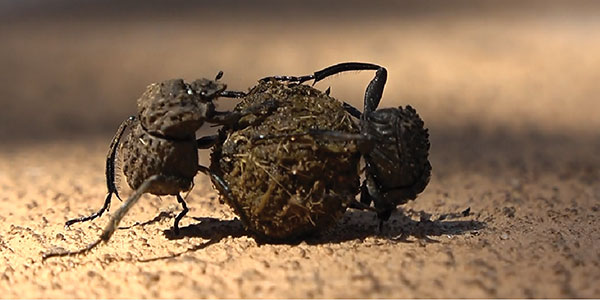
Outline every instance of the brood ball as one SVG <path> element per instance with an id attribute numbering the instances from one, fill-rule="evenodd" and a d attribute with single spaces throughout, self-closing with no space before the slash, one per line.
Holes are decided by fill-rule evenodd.
<path id="1" fill-rule="evenodd" d="M 252 88 L 246 97 L 234 109 L 239 111 L 268 100 L 278 101 L 277 109 L 269 113 L 247 115 L 239 121 L 237 127 L 223 127 L 219 133 L 221 142 L 214 147 L 211 157 L 211 171 L 222 177 L 231 190 L 231 197 L 221 196 L 232 207 L 249 229 L 259 236 L 274 239 L 285 239 L 294 238 L 325 229 L 334 224 L 342 215 L 359 190 L 359 165 L 360 155 L 355 141 L 329 139 L 313 137 L 305 133 L 315 129 L 352 133 L 359 133 L 359 129 L 344 109 L 341 102 L 320 91 L 306 85 L 290 85 L 274 81 L 265 81 Z"/>

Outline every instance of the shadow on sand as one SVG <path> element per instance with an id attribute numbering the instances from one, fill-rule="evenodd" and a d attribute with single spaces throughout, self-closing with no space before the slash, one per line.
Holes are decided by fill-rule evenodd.
<path id="1" fill-rule="evenodd" d="M 219 242 L 224 238 L 231 237 L 236 238 L 245 236 L 254 238 L 259 245 L 268 244 L 280 244 L 295 245 L 305 242 L 310 245 L 337 243 L 353 240 L 360 240 L 370 237 L 377 237 L 398 242 L 438 243 L 435 237 L 446 235 L 451 236 L 460 235 L 470 232 L 475 232 L 485 227 L 485 223 L 477 220 L 466 220 L 469 216 L 469 209 L 460 212 L 441 214 L 435 220 L 431 220 L 431 215 L 425 212 L 412 210 L 406 211 L 400 209 L 379 229 L 379 222 L 373 212 L 349 209 L 340 222 L 330 230 L 291 240 L 267 240 L 258 237 L 251 232 L 245 229 L 241 221 L 237 219 L 229 220 L 223 220 L 207 217 L 194 217 L 199 223 L 180 228 L 179 234 L 175 234 L 171 228 L 164 231 L 166 237 L 171 240 L 181 239 L 185 237 L 200 237 L 208 241 L 194 246 L 185 251 L 166 256 L 140 260 L 142 262 L 147 262 L 178 257 L 186 253 L 203 249 Z M 147 223 L 169 216 L 163 213 Z M 413 220 L 416 216 L 420 220 Z"/>

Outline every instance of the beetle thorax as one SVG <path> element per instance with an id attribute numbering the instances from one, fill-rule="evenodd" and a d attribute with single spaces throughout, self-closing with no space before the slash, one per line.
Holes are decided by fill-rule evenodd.
<path id="1" fill-rule="evenodd" d="M 215 109 L 212 102 L 199 101 L 199 96 L 190 86 L 180 79 L 175 79 L 149 85 L 144 93 L 137 101 L 139 118 L 142 126 L 150 133 L 177 139 L 186 138 L 195 134 L 195 131 L 201 127 L 207 115 Z"/>

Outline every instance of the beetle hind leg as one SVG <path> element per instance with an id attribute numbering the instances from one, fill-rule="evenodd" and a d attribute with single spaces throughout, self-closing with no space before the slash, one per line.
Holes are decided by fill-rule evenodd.
<path id="1" fill-rule="evenodd" d="M 182 198 L 180 194 L 177 194 L 177 201 L 182 205 L 183 209 L 176 217 L 174 223 L 173 229 L 176 235 L 177 234 L 178 236 L 179 232 L 179 223 L 182 218 L 187 214 L 189 210 L 184 199 Z"/>

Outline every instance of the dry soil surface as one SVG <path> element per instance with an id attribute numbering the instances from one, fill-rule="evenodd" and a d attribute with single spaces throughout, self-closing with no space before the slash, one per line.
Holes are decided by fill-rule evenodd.
<path id="1" fill-rule="evenodd" d="M 260 244 L 247 234 L 230 209 L 218 201 L 217 195 L 205 177 L 199 175 L 194 189 L 187 198 L 191 210 L 182 222 L 182 236 L 174 236 L 170 230 L 174 215 L 180 208 L 174 198 L 146 196 L 131 212 L 111 240 L 85 256 L 41 260 L 41 252 L 58 247 L 73 249 L 84 246 L 99 236 L 108 216 L 66 229 L 62 225 L 66 219 L 90 213 L 101 205 L 105 191 L 102 168 L 106 141 L 61 141 L 3 149 L 0 159 L 0 210 L 0 246 L 4 297 L 220 297 L 550 297 L 595 297 L 599 295 L 599 228 L 600 203 L 598 142 L 525 136 L 518 139 L 500 135 L 491 140 L 474 132 L 465 138 L 432 136 L 433 176 L 429 187 L 417 200 L 402 207 L 379 233 L 374 213 L 350 210 L 339 224 L 330 231 L 297 244 Z"/>
<path id="2" fill-rule="evenodd" d="M 157 18 L 76 20 L 72 16 L 45 21 L 32 18 L 1 27 L 1 60 L 5 70 L 0 85 L 2 94 L 0 162 L 0 292 L 3 298 L 96 298 L 185 298 L 472 297 L 600 297 L 600 100 L 599 20 L 591 10 L 565 14 L 550 13 L 534 18 L 509 12 L 499 16 L 453 14 L 376 18 L 366 20 L 304 23 L 300 20 L 244 21 L 243 13 L 218 24 L 215 20 Z M 382 106 L 413 104 L 430 128 L 433 173 L 429 187 L 416 200 L 400 207 L 380 233 L 374 213 L 349 210 L 335 228 L 295 244 L 260 243 L 246 233 L 230 208 L 218 202 L 218 195 L 204 175 L 198 175 L 187 200 L 190 211 L 182 221 L 182 233 L 177 237 L 170 230 L 179 207 L 174 197 L 145 196 L 126 217 L 112 239 L 86 255 L 42 260 L 41 253 L 53 248 L 77 249 L 98 238 L 110 215 L 64 229 L 65 220 L 88 214 L 100 207 L 105 195 L 104 160 L 112 132 L 123 118 L 133 112 L 135 98 L 149 82 L 175 77 L 191 79 L 224 69 L 231 87 L 244 90 L 262 76 L 273 74 L 303 74 L 332 63 L 347 60 L 374 61 L 386 65 L 391 72 Z M 317 87 L 332 86 L 332 95 L 359 105 L 364 88 L 371 74 L 360 74 L 355 81 L 344 74 Z M 201 163 L 208 164 L 207 152 L 201 151 Z M 121 203 L 114 199 L 111 212 Z"/>

